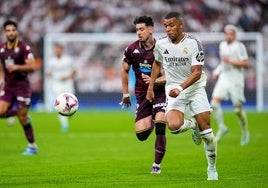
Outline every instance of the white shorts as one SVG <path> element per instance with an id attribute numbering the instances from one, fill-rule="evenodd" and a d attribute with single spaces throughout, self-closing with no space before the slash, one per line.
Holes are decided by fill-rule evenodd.
<path id="1" fill-rule="evenodd" d="M 171 110 L 176 110 L 180 111 L 184 113 L 188 111 L 187 110 L 188 107 L 191 114 L 191 116 L 202 113 L 202 112 L 211 111 L 211 107 L 209 103 L 205 88 L 203 87 L 202 87 L 195 90 L 190 93 L 185 93 L 185 89 L 178 97 L 174 98 L 169 96 L 167 96 L 167 101 L 166 114 Z"/>
<path id="2" fill-rule="evenodd" d="M 244 89 L 243 85 L 234 83 L 230 84 L 230 83 L 223 80 L 219 79 L 216 84 L 213 91 L 212 96 L 212 97 L 219 98 L 223 100 L 231 100 L 234 106 L 236 105 L 240 105 L 245 102 Z"/>

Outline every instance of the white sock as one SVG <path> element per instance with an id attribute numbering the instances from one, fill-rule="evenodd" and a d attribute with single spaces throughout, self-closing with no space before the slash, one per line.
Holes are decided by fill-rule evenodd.
<path id="1" fill-rule="evenodd" d="M 172 134 L 175 134 L 182 133 L 190 129 L 191 129 L 195 128 L 196 124 L 195 126 L 195 121 L 197 121 L 193 118 L 189 119 L 184 119 L 184 124 L 177 130 L 171 131 Z"/>
<path id="2" fill-rule="evenodd" d="M 226 127 L 225 123 L 224 122 L 223 113 L 220 103 L 212 101 L 211 105 L 213 109 L 213 113 L 219 129 L 225 129 Z"/>
<path id="3" fill-rule="evenodd" d="M 160 164 L 158 164 L 154 162 L 152 166 L 155 166 L 160 168 Z"/>
<path id="4" fill-rule="evenodd" d="M 68 117 L 60 115 L 58 115 L 58 118 L 60 122 L 61 126 L 67 128 L 65 127 L 69 127 L 69 124 Z"/>
<path id="5" fill-rule="evenodd" d="M 38 148 L 37 147 L 36 143 L 28 143 L 28 147 L 34 148 Z"/>
<path id="6" fill-rule="evenodd" d="M 236 113 L 239 119 L 239 122 L 242 127 L 243 134 L 244 132 L 245 134 L 248 129 L 248 124 L 246 112 L 243 110 L 237 110 Z"/>
<path id="7" fill-rule="evenodd" d="M 211 128 L 209 129 L 207 129 L 200 132 L 200 135 L 202 139 L 204 142 L 204 147 L 207 160 L 208 166 L 208 168 L 216 168 L 217 149 L 217 142 L 215 137 Z"/>

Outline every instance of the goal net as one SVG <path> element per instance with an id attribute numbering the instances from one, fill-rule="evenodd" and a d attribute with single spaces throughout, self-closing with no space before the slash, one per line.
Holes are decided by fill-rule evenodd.
<path id="1" fill-rule="evenodd" d="M 46 34 L 44 41 L 44 71 L 46 71 L 46 66 L 50 57 L 54 55 L 53 48 L 53 43 L 62 43 L 65 47 L 65 52 L 72 56 L 75 65 L 77 69 L 77 75 L 75 79 L 76 94 L 79 100 L 81 108 L 87 109 L 92 108 L 96 109 L 119 108 L 118 104 L 122 98 L 121 87 L 121 79 L 120 75 L 122 58 L 126 46 L 137 39 L 136 34 L 121 34 L 109 33 L 97 34 L 75 33 L 61 33 L 57 34 Z M 246 46 L 249 55 L 250 65 L 246 70 L 246 76 L 245 89 L 246 101 L 245 106 L 253 110 L 262 111 L 268 107 L 268 93 L 267 84 L 268 80 L 264 78 L 265 69 L 263 57 L 263 42 L 261 33 L 252 32 L 250 33 L 239 33 L 238 37 Z M 205 64 L 204 69 L 208 76 L 207 89 L 209 100 L 216 80 L 211 79 L 212 70 L 216 67 L 219 62 L 218 47 L 220 41 L 224 39 L 223 33 L 193 33 L 202 41 L 205 54 Z M 44 102 L 47 109 L 51 111 L 54 98 L 50 91 L 50 80 L 44 78 Z M 134 84 L 135 80 L 132 72 L 129 86 L 133 95 Z M 154 35 L 156 39 L 166 35 L 162 33 L 158 33 Z M 231 107 L 230 102 L 223 103 L 224 107 Z"/>

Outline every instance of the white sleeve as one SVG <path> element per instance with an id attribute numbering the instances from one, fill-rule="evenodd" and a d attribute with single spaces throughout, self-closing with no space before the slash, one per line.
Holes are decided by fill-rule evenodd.
<path id="1" fill-rule="evenodd" d="M 157 41 L 154 49 L 154 56 L 156 61 L 163 63 L 163 58 L 160 47 L 159 46 Z"/>
<path id="2" fill-rule="evenodd" d="M 240 60 L 247 60 L 248 58 L 248 56 L 245 45 L 241 43 L 239 43 L 239 51 L 238 55 Z"/>
<path id="3" fill-rule="evenodd" d="M 214 76 L 215 75 L 219 75 L 221 73 L 222 69 L 222 64 L 219 64 L 213 71 Z"/>
<path id="4" fill-rule="evenodd" d="M 196 40 L 193 40 L 196 42 L 193 42 L 193 48 L 191 60 L 192 60 L 192 66 L 197 65 L 204 65 L 204 53 L 203 48 L 200 41 Z"/>

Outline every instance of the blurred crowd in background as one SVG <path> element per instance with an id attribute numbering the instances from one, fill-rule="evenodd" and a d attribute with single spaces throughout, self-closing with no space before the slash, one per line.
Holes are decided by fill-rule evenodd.
<path id="1" fill-rule="evenodd" d="M 234 24 L 244 31 L 260 31 L 268 34 L 268 2 L 265 0 L 134 0 L 65 0 L 1 0 L 0 5 L 0 25 L 7 19 L 12 19 L 19 22 L 19 29 L 21 38 L 26 41 L 30 42 L 34 48 L 36 56 L 42 57 L 43 51 L 43 38 L 46 33 L 58 33 L 69 32 L 82 33 L 111 32 L 135 32 L 132 22 L 135 16 L 140 15 L 151 15 L 155 21 L 155 32 L 163 32 L 163 27 L 161 23 L 164 15 L 171 10 L 177 10 L 183 12 L 186 22 L 186 31 L 195 32 L 215 32 L 222 31 L 225 24 Z"/>
<path id="2" fill-rule="evenodd" d="M 251 32 L 262 32 L 264 36 L 265 49 L 268 50 L 267 44 L 268 28 L 268 0 L 52 0 L 0 0 L 0 22 L 1 26 L 6 19 L 11 19 L 17 21 L 19 25 L 20 38 L 30 44 L 41 67 L 44 51 L 43 47 L 44 37 L 47 33 L 135 33 L 135 29 L 132 23 L 134 18 L 141 15 L 149 15 L 153 17 L 155 22 L 155 32 L 164 32 L 162 21 L 164 15 L 170 11 L 180 11 L 184 14 L 185 22 L 185 31 L 190 32 L 222 32 L 225 24 L 233 24 L 237 26 L 240 31 Z M 35 86 L 33 86 L 34 90 L 42 90 L 42 82 L 34 82 Z M 31 79 L 42 80 L 41 76 L 42 70 L 36 75 Z M 268 55 L 264 57 L 266 68 L 268 67 Z M 249 70 L 248 77 L 254 77 L 255 73 Z M 119 52 L 118 56 L 123 55 Z M 1 36 L 3 42 L 3 35 Z"/>

